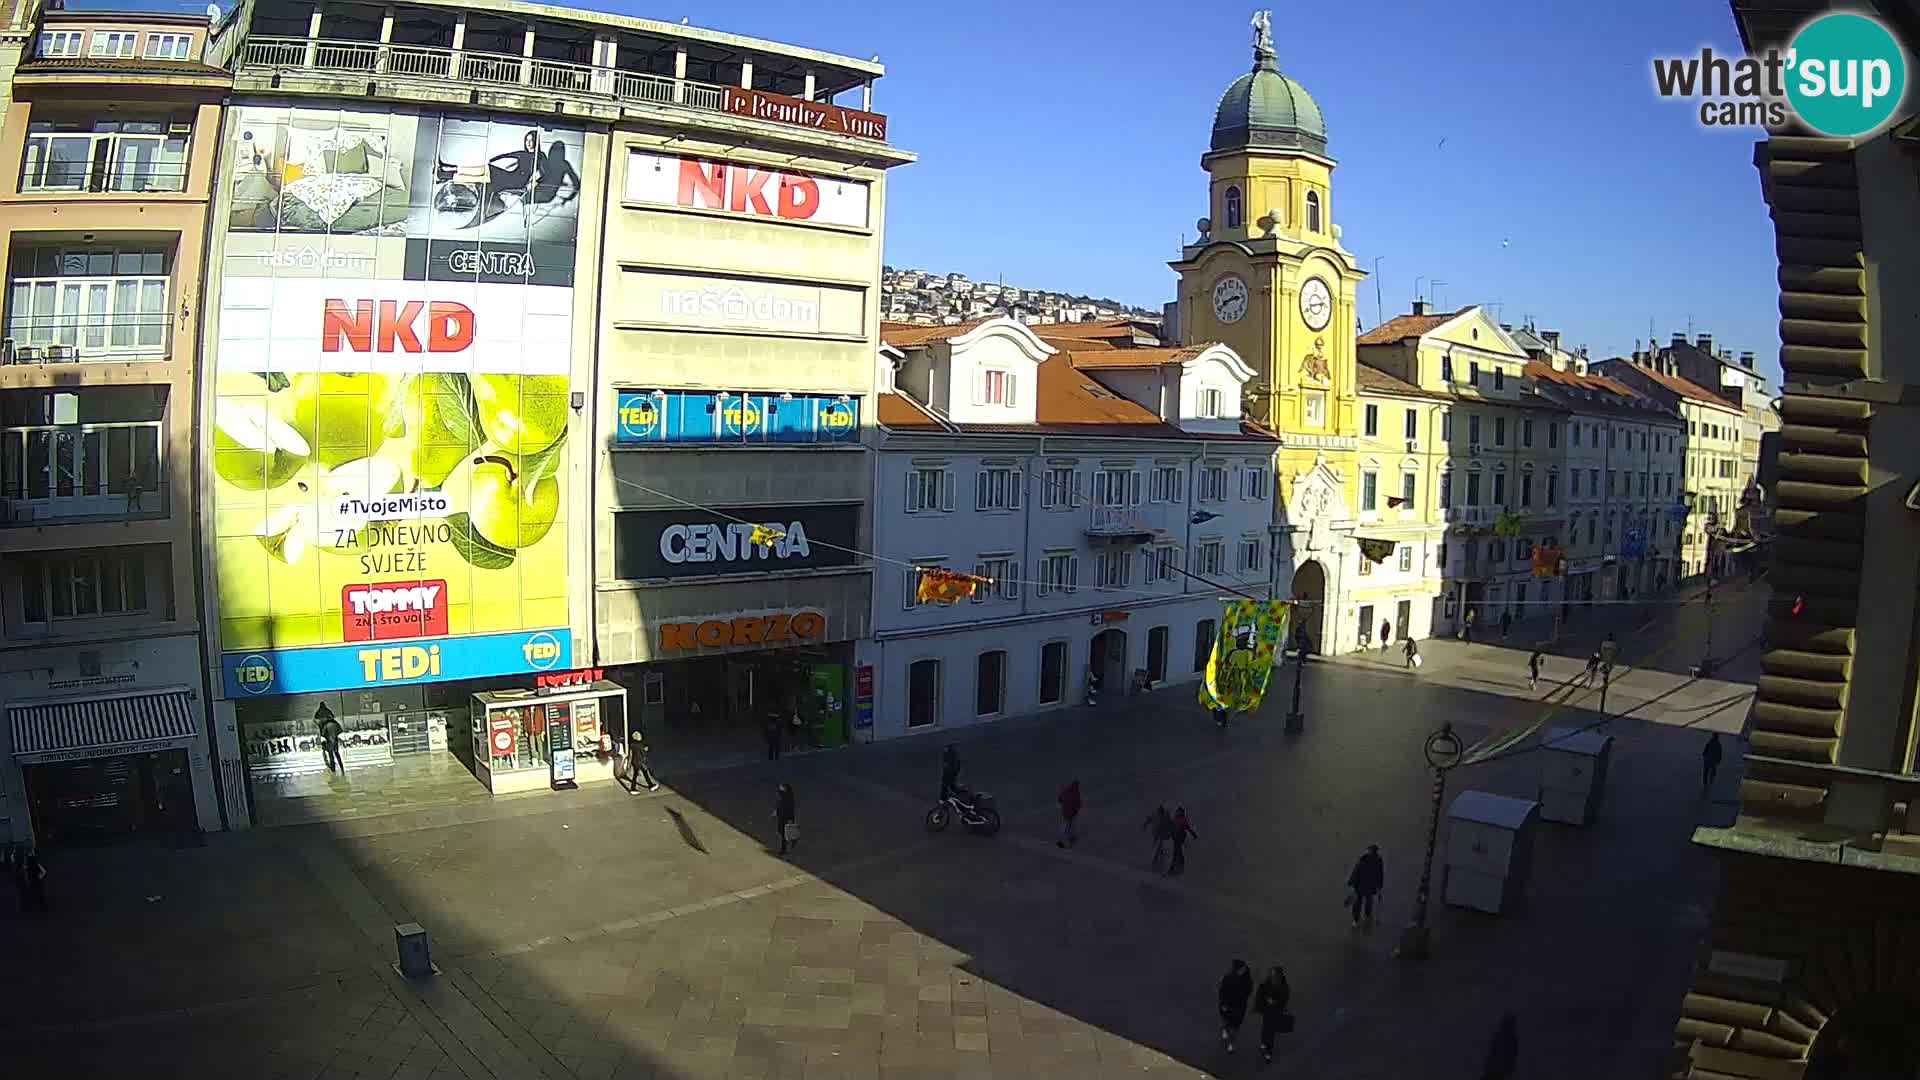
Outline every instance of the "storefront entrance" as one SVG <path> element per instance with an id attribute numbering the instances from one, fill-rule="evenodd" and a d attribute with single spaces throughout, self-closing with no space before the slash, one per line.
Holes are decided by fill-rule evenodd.
<path id="1" fill-rule="evenodd" d="M 181 748 L 25 766 L 22 771 L 38 844 L 49 848 L 95 845 L 142 837 L 168 841 L 198 833 L 188 752 Z"/>
<path id="2" fill-rule="evenodd" d="M 687 659 L 610 669 L 607 677 L 627 688 L 630 708 L 664 766 L 686 767 L 722 764 L 766 756 L 771 732 L 777 730 L 781 752 L 838 747 L 849 742 L 851 645 L 831 645 Z"/>

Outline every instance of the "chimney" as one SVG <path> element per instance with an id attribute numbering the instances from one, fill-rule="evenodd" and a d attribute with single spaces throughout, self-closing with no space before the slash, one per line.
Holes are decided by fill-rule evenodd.
<path id="1" fill-rule="evenodd" d="M 1686 334 L 1675 331 L 1672 336 L 1671 341 L 1671 347 L 1679 347 L 1687 344 Z"/>
<path id="2" fill-rule="evenodd" d="M 1412 302 L 1412 314 L 1417 316 L 1427 314 L 1426 301 L 1417 299 Z"/>
<path id="3" fill-rule="evenodd" d="M 1702 333 L 1697 335 L 1695 345 L 1698 350 L 1710 356 L 1714 355 L 1712 344 L 1712 338 L 1710 334 Z"/>
<path id="4" fill-rule="evenodd" d="M 1744 351 L 1739 354 L 1739 361 L 1740 366 L 1751 369 L 1755 363 L 1755 353 L 1751 351 Z"/>
<path id="5" fill-rule="evenodd" d="M 1558 349 L 1561 335 L 1559 331 L 1554 330 L 1541 331 L 1540 335 L 1550 348 Z"/>

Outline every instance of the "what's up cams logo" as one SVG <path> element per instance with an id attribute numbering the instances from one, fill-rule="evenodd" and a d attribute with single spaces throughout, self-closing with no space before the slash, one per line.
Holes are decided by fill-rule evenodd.
<path id="1" fill-rule="evenodd" d="M 1652 63 L 1655 86 L 1660 97 L 1698 99 L 1700 123 L 1710 127 L 1782 127 L 1793 117 L 1820 134 L 1848 138 L 1871 134 L 1892 119 L 1905 94 L 1909 62 L 1893 34 L 1877 18 L 1841 11 L 1807 21 L 1792 38 L 1785 53 L 1770 49 L 1762 55 L 1732 58 L 1716 55 L 1707 47 L 1697 56 L 1655 58 Z"/>

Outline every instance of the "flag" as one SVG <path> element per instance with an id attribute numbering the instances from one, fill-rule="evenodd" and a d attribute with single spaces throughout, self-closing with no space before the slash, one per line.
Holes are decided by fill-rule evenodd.
<path id="1" fill-rule="evenodd" d="M 1397 546 L 1396 541 L 1364 538 L 1358 538 L 1357 542 L 1361 552 L 1370 562 L 1377 565 L 1382 563 L 1393 554 Z"/>
<path id="2" fill-rule="evenodd" d="M 1386 496 L 1386 502 L 1389 508 L 1399 508 L 1406 504 L 1406 500 L 1400 497 L 1394 496 Z"/>
<path id="3" fill-rule="evenodd" d="M 950 604 L 972 596 L 984 579 L 936 567 L 925 567 L 920 569 L 916 591 L 917 602 Z"/>
<path id="4" fill-rule="evenodd" d="M 1519 535 L 1522 525 L 1521 518 L 1515 514 L 1504 511 L 1498 514 L 1492 529 L 1494 535 L 1504 539 L 1511 538 Z"/>
<path id="5" fill-rule="evenodd" d="M 765 548 L 771 548 L 776 542 L 785 539 L 785 533 L 781 530 L 768 525 L 754 525 L 749 536 L 750 543 Z"/>
<path id="6" fill-rule="evenodd" d="M 1250 711 L 1260 706 L 1280 645 L 1285 637 L 1292 605 L 1284 601 L 1234 600 L 1225 606 L 1198 696 L 1204 708 Z"/>

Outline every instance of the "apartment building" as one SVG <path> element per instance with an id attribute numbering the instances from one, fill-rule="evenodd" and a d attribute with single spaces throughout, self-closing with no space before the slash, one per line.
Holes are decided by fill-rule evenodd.
<path id="1" fill-rule="evenodd" d="M 1445 511 L 1441 502 L 1443 478 L 1449 476 L 1450 451 L 1442 437 L 1451 398 L 1442 393 L 1421 388 L 1363 363 L 1357 366 L 1360 409 L 1358 520 L 1362 549 L 1349 599 L 1355 616 L 1348 622 L 1356 636 L 1350 647 L 1384 646 L 1431 635 L 1447 553 Z"/>
<path id="2" fill-rule="evenodd" d="M 210 754 L 198 563 L 195 405 L 206 221 L 228 72 L 202 61 L 211 31 L 207 17 L 134 12 L 48 10 L 23 2 L 6 5 L 0 72 L 11 71 L 0 139 L 0 625 L 0 841 L 70 845 L 113 836 L 220 829 L 224 820 L 220 794 L 238 779 Z"/>
<path id="3" fill-rule="evenodd" d="M 1199 677 L 1213 646 L 1223 599 L 1238 594 L 1268 598 L 1274 577 L 1273 460 L 1276 438 L 1242 420 L 1239 403 L 1253 369 L 1225 345 L 1175 347 L 1136 343 L 1126 322 L 1028 325 L 1004 317 L 958 327 L 889 326 L 883 333 L 874 488 L 876 565 L 872 641 L 861 646 L 859 685 L 871 687 L 874 737 L 929 732 L 1083 701 L 1089 672 L 1097 674 L 1105 699 Z M 984 578 L 972 597 L 950 605 L 921 601 L 918 582 L 933 567 Z"/>

